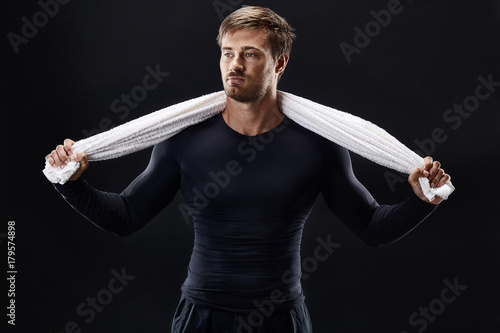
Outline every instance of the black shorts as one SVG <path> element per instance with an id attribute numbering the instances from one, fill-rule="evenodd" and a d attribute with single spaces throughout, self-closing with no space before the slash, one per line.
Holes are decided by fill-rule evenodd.
<path id="1" fill-rule="evenodd" d="M 312 333 L 312 326 L 309 314 L 306 305 L 302 303 L 285 308 L 281 308 L 273 310 L 267 309 L 268 313 L 259 310 L 249 313 L 239 313 L 210 308 L 194 304 L 182 296 L 174 316 L 172 324 L 172 333 Z"/>

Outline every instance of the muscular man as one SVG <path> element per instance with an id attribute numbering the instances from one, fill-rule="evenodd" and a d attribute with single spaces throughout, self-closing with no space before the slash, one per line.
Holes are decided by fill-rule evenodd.
<path id="1" fill-rule="evenodd" d="M 55 185 L 67 202 L 88 219 L 104 230 L 123 236 L 133 233 L 143 227 L 168 204 L 180 189 L 194 221 L 195 240 L 187 277 L 182 287 L 182 296 L 172 324 L 172 332 L 313 332 L 301 287 L 300 244 L 304 223 L 317 196 L 321 193 L 329 207 L 353 232 L 369 245 L 377 246 L 395 241 L 406 234 L 430 214 L 441 200 L 428 201 L 422 192 L 417 178 L 426 176 L 433 187 L 441 186 L 450 178 L 431 157 L 425 158 L 425 166 L 414 170 L 408 178 L 414 193 L 399 205 L 380 205 L 354 176 L 349 155 L 345 149 L 298 125 L 280 112 L 277 97 L 277 84 L 288 63 L 294 34 L 287 22 L 269 9 L 257 7 L 245 7 L 230 15 L 221 25 L 218 40 L 221 49 L 220 68 L 228 105 L 222 113 L 194 126 L 155 146 L 148 167 L 120 194 L 100 192 L 80 177 L 89 165 L 84 153 L 72 153 L 73 140 L 66 140 L 47 156 L 49 163 L 63 168 L 71 160 L 81 161 L 81 167 L 65 185 Z M 248 321 L 249 316 L 266 300 L 273 300 L 274 310 Z"/>

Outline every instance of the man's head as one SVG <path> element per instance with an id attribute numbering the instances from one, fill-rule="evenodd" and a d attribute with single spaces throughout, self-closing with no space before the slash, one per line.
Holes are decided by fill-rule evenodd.
<path id="1" fill-rule="evenodd" d="M 268 8 L 253 6 L 245 6 L 229 15 L 221 24 L 217 38 L 218 45 L 222 48 L 222 39 L 227 34 L 231 34 L 239 30 L 248 29 L 263 30 L 267 33 L 267 37 L 272 49 L 272 55 L 276 61 L 283 54 L 289 57 L 292 49 L 292 43 L 295 38 L 294 29 L 290 26 L 286 20 Z"/>
<path id="2" fill-rule="evenodd" d="M 244 7 L 230 14 L 221 24 L 217 40 L 222 52 L 220 66 L 225 89 L 228 96 L 243 102 L 248 102 L 259 98 L 271 88 L 275 89 L 288 61 L 295 36 L 293 29 L 285 20 L 270 9 L 251 6 L 253 7 Z"/>

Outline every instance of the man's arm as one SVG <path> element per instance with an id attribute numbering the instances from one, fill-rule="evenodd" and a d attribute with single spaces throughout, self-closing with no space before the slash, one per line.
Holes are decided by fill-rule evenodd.
<path id="1" fill-rule="evenodd" d="M 120 194 L 98 191 L 79 176 L 88 168 L 88 162 L 85 154 L 73 154 L 71 147 L 74 142 L 70 140 L 65 140 L 65 144 L 57 147 L 47 158 L 53 166 L 62 166 L 70 160 L 81 162 L 81 169 L 77 171 L 70 181 L 63 185 L 55 184 L 55 188 L 74 209 L 100 228 L 120 236 L 128 235 L 140 229 L 146 224 L 166 206 L 170 203 L 179 189 L 180 177 L 177 161 L 173 156 L 170 148 L 171 142 L 167 140 L 154 147 L 148 167 Z"/>
<path id="2" fill-rule="evenodd" d="M 434 162 L 429 158 L 425 158 L 425 164 L 423 168 L 415 169 L 409 177 L 409 181 L 415 192 L 406 200 L 397 205 L 379 205 L 369 192 L 356 178 L 353 172 L 350 157 L 347 150 L 333 144 L 328 144 L 328 148 L 324 149 L 324 169 L 322 174 L 323 180 L 322 193 L 328 206 L 358 237 L 371 246 L 378 246 L 393 242 L 407 234 L 428 216 L 442 199 L 438 198 L 431 204 L 423 195 L 418 184 L 418 177 L 428 177 L 431 183 L 437 186 L 442 184 L 450 178 L 440 167 L 439 162 Z"/>

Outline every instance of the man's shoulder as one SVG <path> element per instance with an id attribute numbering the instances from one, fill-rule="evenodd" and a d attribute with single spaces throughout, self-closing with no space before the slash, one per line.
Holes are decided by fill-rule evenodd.
<path id="1" fill-rule="evenodd" d="M 291 134 L 297 135 L 301 137 L 308 138 L 311 140 L 314 140 L 317 144 L 321 145 L 325 145 L 329 146 L 332 145 L 340 147 L 339 145 L 331 141 L 320 134 L 319 134 L 312 129 L 308 128 L 303 125 L 300 124 L 289 118 L 287 118 L 289 123 L 288 127 L 293 131 Z"/>
<path id="2" fill-rule="evenodd" d="M 187 127 L 177 133 L 169 138 L 164 140 L 156 145 L 158 149 L 172 151 L 170 152 L 180 151 L 187 141 L 193 136 L 203 136 L 208 135 L 208 132 L 213 131 L 215 124 L 214 120 L 215 120 L 216 115 L 201 122 Z"/>
<path id="3" fill-rule="evenodd" d="M 330 159 L 334 158 L 343 157 L 347 154 L 349 154 L 348 150 L 339 144 L 335 142 L 331 141 L 320 134 L 316 133 L 315 131 L 304 126 L 290 119 L 289 118 L 290 123 L 289 128 L 293 129 L 293 135 L 297 136 L 298 140 L 308 140 L 311 142 L 321 150 L 322 154 Z"/>

